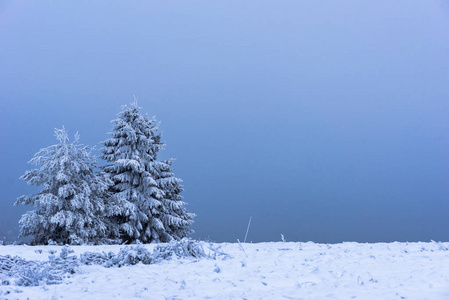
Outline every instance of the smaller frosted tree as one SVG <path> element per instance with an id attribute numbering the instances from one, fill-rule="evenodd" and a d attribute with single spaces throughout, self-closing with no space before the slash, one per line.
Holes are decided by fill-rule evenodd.
<path id="1" fill-rule="evenodd" d="M 193 225 L 195 214 L 188 212 L 184 206 L 186 203 L 182 201 L 183 197 L 179 194 L 184 190 L 181 184 L 182 180 L 174 176 L 171 168 L 174 158 L 159 162 L 158 178 L 156 180 L 160 189 L 164 191 L 164 196 L 162 202 L 164 209 L 162 215 L 162 221 L 166 231 L 167 231 L 168 235 L 177 240 L 184 238 L 194 231 L 186 227 Z"/>
<path id="2" fill-rule="evenodd" d="M 114 207 L 105 205 L 104 201 L 110 182 L 106 175 L 95 173 L 95 159 L 91 154 L 89 147 L 78 144 L 79 138 L 78 132 L 73 142 L 68 144 L 69 139 L 64 127 L 60 129 L 55 129 L 55 135 L 60 143 L 40 150 L 29 163 L 40 166 L 40 168 L 27 171 L 21 178 L 29 184 L 41 187 L 41 191 L 35 194 L 20 196 L 14 205 L 22 204 L 34 206 L 34 210 L 26 212 L 20 220 L 20 236 L 33 236 L 31 244 L 46 244 L 51 240 L 58 243 L 67 244 L 106 243 L 108 234 L 115 231 L 114 225 L 105 223 L 105 217 L 114 213 Z"/>

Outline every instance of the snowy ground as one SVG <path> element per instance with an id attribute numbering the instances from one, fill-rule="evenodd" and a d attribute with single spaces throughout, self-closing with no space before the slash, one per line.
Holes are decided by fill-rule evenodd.
<path id="1" fill-rule="evenodd" d="M 81 266 L 76 274 L 64 280 L 62 284 L 31 287 L 11 286 L 0 286 L 0 299 L 132 299 L 136 298 L 151 299 L 349 299 L 433 299 L 449 299 L 449 243 L 383 243 L 369 244 L 349 243 L 335 244 L 295 243 L 288 243 L 266 243 L 244 244 L 240 247 L 237 243 L 213 244 L 222 246 L 222 250 L 233 257 L 226 259 L 177 259 L 152 265 L 141 264 L 117 268 L 105 268 L 101 266 Z M 15 255 L 32 260 L 47 260 L 50 250 L 61 252 L 61 246 L 0 246 L 0 255 Z M 122 246 L 73 246 L 76 255 L 89 251 L 95 252 L 110 251 L 117 253 Z M 150 251 L 155 245 L 145 245 Z"/>

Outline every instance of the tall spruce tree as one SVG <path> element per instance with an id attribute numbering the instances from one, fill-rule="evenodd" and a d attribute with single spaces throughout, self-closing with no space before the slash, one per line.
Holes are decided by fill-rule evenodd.
<path id="1" fill-rule="evenodd" d="M 182 189 L 179 185 L 179 180 L 173 176 L 170 170 L 171 162 L 157 160 L 157 153 L 165 146 L 161 141 L 161 135 L 158 131 L 159 124 L 154 117 L 152 119 L 140 114 L 140 109 L 136 100 L 129 106 L 123 106 L 116 120 L 112 120 L 115 124 L 111 133 L 112 137 L 104 142 L 102 158 L 111 164 L 104 167 L 104 171 L 108 174 L 113 183 L 110 189 L 112 195 L 110 199 L 114 205 L 120 207 L 120 212 L 115 215 L 114 219 L 119 225 L 123 241 L 128 243 L 141 242 L 145 243 L 156 242 L 166 242 L 184 237 L 191 232 L 186 226 L 192 224 L 194 215 L 186 211 L 179 195 Z"/>
<path id="2" fill-rule="evenodd" d="M 41 191 L 35 194 L 20 196 L 14 205 L 22 204 L 34 206 L 34 210 L 26 212 L 20 220 L 20 236 L 26 236 L 33 235 L 31 244 L 46 244 L 51 240 L 58 243 L 67 244 L 82 244 L 91 243 L 95 244 L 108 242 L 108 231 L 114 231 L 114 225 L 106 223 L 104 217 L 113 214 L 114 209 L 104 204 L 105 194 L 110 184 L 108 177 L 101 174 L 97 175 L 95 171 L 95 157 L 91 155 L 89 147 L 78 144 L 79 138 L 78 132 L 73 142 L 68 144 L 69 138 L 64 127 L 60 129 L 55 129 L 55 135 L 60 143 L 40 150 L 29 163 L 40 166 L 40 168 L 27 171 L 21 178 L 29 184 L 41 187 Z"/>

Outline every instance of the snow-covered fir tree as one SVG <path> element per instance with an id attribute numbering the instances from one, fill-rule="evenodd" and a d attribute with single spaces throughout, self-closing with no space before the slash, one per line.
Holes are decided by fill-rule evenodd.
<path id="1" fill-rule="evenodd" d="M 95 174 L 95 159 L 88 147 L 78 144 L 79 138 L 78 132 L 73 142 L 69 143 L 69 139 L 65 127 L 61 129 L 55 129 L 55 135 L 60 143 L 43 149 L 41 149 L 29 163 L 40 166 L 40 168 L 27 171 L 21 178 L 31 185 L 36 185 L 41 189 L 38 193 L 19 197 L 15 204 L 34 205 L 34 210 L 29 211 L 23 215 L 20 221 L 20 236 L 26 236 L 33 235 L 31 244 L 46 244 L 50 241 L 65 244 L 107 243 L 110 232 L 118 234 L 118 227 L 111 223 L 104 223 L 108 221 L 105 217 L 113 214 L 117 209 L 104 203 L 105 194 L 110 184 L 109 178 L 103 173 Z"/>
<path id="2" fill-rule="evenodd" d="M 175 177 L 171 169 L 171 166 L 174 160 L 170 158 L 169 160 L 161 161 L 159 165 L 157 181 L 159 188 L 164 191 L 164 197 L 162 201 L 164 209 L 164 212 L 162 220 L 164 227 L 169 234 L 176 239 L 181 239 L 193 232 L 188 228 L 193 222 L 194 214 L 187 211 L 184 207 L 185 204 L 182 200 L 183 197 L 179 194 L 184 190 L 181 184 L 182 180 Z"/>
<path id="3" fill-rule="evenodd" d="M 120 206 L 120 212 L 113 218 L 120 226 L 122 240 L 128 243 L 141 242 L 145 243 L 156 242 L 168 242 L 174 239 L 179 239 L 184 237 L 192 231 L 185 227 L 192 224 L 194 215 L 186 210 L 179 194 L 183 190 L 179 184 L 180 180 L 174 177 L 170 169 L 171 161 L 157 161 L 157 152 L 164 147 L 159 131 L 159 124 L 154 117 L 150 119 L 145 115 L 140 115 L 140 109 L 136 100 L 129 106 L 123 106 L 118 118 L 113 120 L 115 124 L 111 133 L 112 137 L 104 142 L 102 158 L 111 164 L 104 167 L 104 171 L 109 174 L 113 184 L 110 189 L 112 194 L 110 201 L 116 206 Z"/>

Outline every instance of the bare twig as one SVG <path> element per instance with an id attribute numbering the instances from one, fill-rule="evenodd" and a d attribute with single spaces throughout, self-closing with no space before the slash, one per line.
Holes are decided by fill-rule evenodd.
<path id="1" fill-rule="evenodd" d="M 246 243 L 247 236 L 249 231 L 250 226 L 252 217 L 250 216 L 249 222 L 247 228 L 246 235 L 245 233 L 244 243 Z"/>

